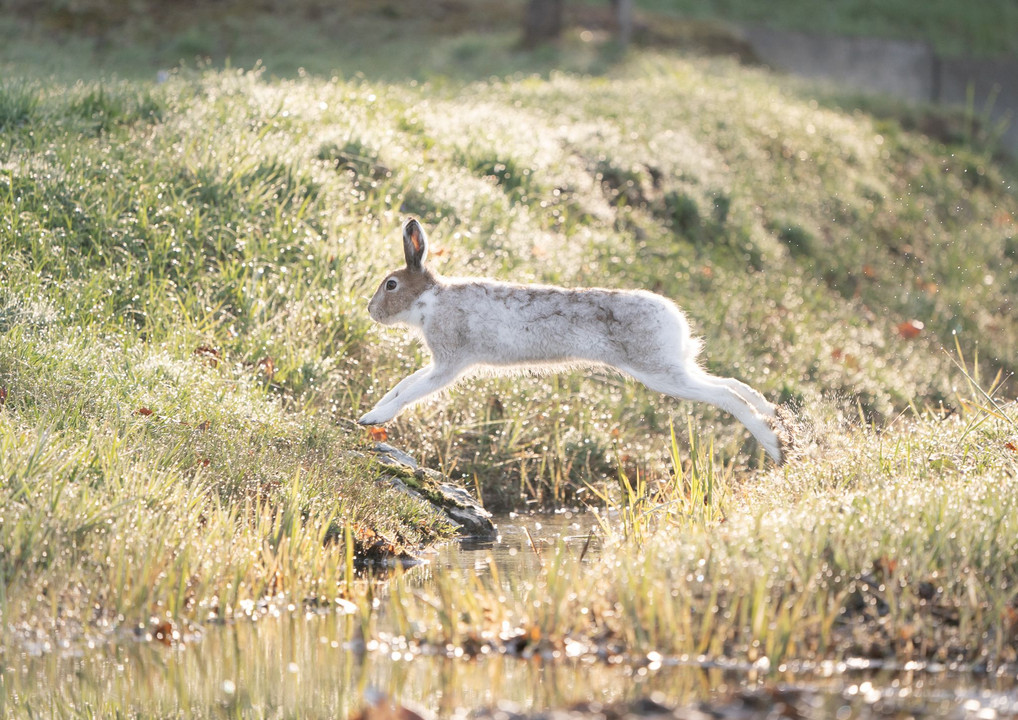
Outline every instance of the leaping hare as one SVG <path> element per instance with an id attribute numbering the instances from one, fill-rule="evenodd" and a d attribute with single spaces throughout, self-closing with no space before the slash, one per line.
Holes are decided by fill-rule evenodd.
<path id="1" fill-rule="evenodd" d="M 691 336 L 685 316 L 669 299 L 643 290 L 567 289 L 552 286 L 513 284 L 486 279 L 442 278 L 427 268 L 428 241 L 417 219 L 408 217 L 403 224 L 403 242 L 406 266 L 390 273 L 382 281 L 367 307 L 372 318 L 385 325 L 401 324 L 419 331 L 434 361 L 402 380 L 358 421 L 363 425 L 386 424 L 407 406 L 447 386 L 470 369 L 481 366 L 497 370 L 527 367 L 539 369 L 571 364 L 608 365 L 634 377 L 649 388 L 677 398 L 710 403 L 736 416 L 777 463 L 783 462 L 775 407 L 755 390 L 738 380 L 712 376 L 696 364 L 701 342 Z"/>

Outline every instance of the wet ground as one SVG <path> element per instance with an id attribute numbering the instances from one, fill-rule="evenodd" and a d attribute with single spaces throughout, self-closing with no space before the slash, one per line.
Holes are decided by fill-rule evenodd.
<path id="1" fill-rule="evenodd" d="M 636 664 L 612 664 L 590 658 L 522 658 L 491 653 L 470 658 L 449 653 L 413 651 L 391 634 L 365 643 L 356 615 L 291 612 L 283 607 L 259 620 L 204 628 L 200 639 L 169 645 L 151 641 L 127 641 L 98 648 L 5 649 L 0 684 L 0 717 L 357 717 L 380 720 L 423 718 L 766 718 L 1018 718 L 1018 683 L 1014 677 L 989 677 L 941 669 L 904 668 L 893 672 L 852 664 L 787 668 L 785 672 L 766 676 L 740 664 L 704 663 L 682 658 L 662 658 Z M 524 582 L 539 566 L 539 553 L 562 539 L 578 553 L 598 551 L 588 541 L 592 518 L 579 515 L 498 518 L 501 536 L 493 542 L 452 544 L 427 557 L 428 563 L 409 572 L 424 587 L 432 577 L 453 567 L 488 574 L 494 565 L 502 583 Z"/>

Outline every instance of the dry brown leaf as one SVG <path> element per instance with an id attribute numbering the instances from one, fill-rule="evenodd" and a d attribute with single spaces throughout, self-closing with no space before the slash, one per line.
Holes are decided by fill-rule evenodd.
<path id="1" fill-rule="evenodd" d="M 205 345 L 197 347 L 194 351 L 194 355 L 198 356 L 211 367 L 217 367 L 221 358 L 221 353 L 216 349 Z"/>
<path id="2" fill-rule="evenodd" d="M 153 638 L 165 645 L 172 645 L 174 640 L 173 631 L 173 625 L 169 620 L 165 620 L 156 625 L 153 631 Z"/>
<path id="3" fill-rule="evenodd" d="M 898 324 L 896 329 L 899 335 L 905 339 L 912 339 L 920 335 L 924 329 L 924 323 L 921 321 L 913 319 Z"/>
<path id="4" fill-rule="evenodd" d="M 381 698 L 354 715 L 352 720 L 425 720 L 421 715 L 407 708 L 400 705 L 395 705 L 386 698 Z"/>
<path id="5" fill-rule="evenodd" d="M 272 357 L 266 356 L 258 361 L 257 366 L 267 379 L 271 381 L 274 376 L 274 361 Z"/>

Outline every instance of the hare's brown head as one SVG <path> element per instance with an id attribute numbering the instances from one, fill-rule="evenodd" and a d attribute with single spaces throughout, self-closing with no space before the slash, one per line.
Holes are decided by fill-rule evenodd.
<path id="1" fill-rule="evenodd" d="M 406 267 L 389 273 L 382 281 L 369 303 L 368 309 L 372 318 L 381 324 L 394 324 L 408 321 L 410 308 L 424 292 L 436 285 L 436 279 L 425 265 L 428 248 L 427 237 L 416 218 L 410 217 L 403 222 L 403 242 Z"/>

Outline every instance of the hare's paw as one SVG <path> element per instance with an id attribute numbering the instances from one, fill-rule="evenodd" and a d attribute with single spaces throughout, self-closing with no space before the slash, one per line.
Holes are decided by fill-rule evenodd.
<path id="1" fill-rule="evenodd" d="M 385 408 L 380 406 L 376 406 L 358 420 L 358 424 L 366 426 L 381 425 L 391 420 L 396 414 L 390 411 Z"/>
<path id="2" fill-rule="evenodd" d="M 762 443 L 767 453 L 778 466 L 782 465 L 787 459 L 783 450 L 783 444 L 780 437 L 777 433 L 772 433 L 772 437 L 762 438 Z"/>
<path id="3" fill-rule="evenodd" d="M 799 426 L 794 411 L 786 405 L 776 407 L 776 415 L 772 422 L 772 427 L 778 440 L 782 459 L 778 464 L 782 464 L 792 458 L 801 455 L 802 450 L 799 435 Z"/>
<path id="4" fill-rule="evenodd" d="M 377 415 L 373 412 L 369 412 L 357 420 L 358 424 L 364 426 L 376 426 L 385 424 L 389 418 L 383 418 Z"/>

